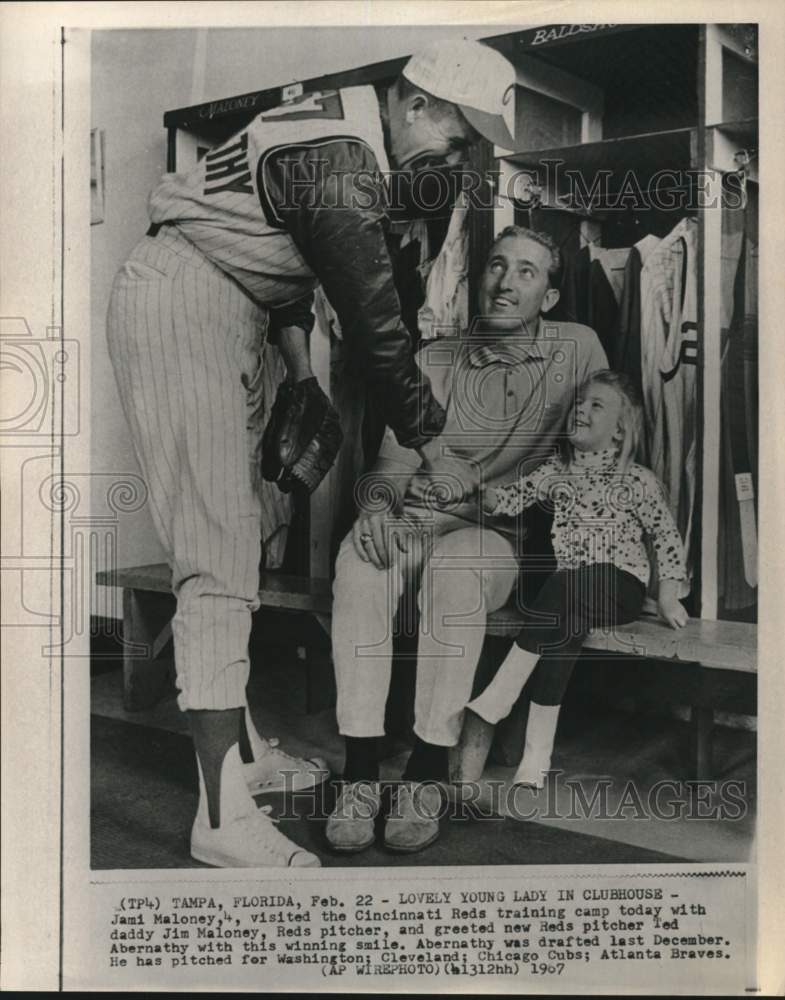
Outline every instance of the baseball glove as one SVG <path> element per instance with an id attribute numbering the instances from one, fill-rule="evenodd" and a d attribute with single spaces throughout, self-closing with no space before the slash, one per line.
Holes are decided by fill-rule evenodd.
<path id="1" fill-rule="evenodd" d="M 300 486 L 312 494 L 333 464 L 343 440 L 338 414 L 319 385 L 315 376 L 296 383 L 285 382 L 279 385 L 270 418 L 264 432 L 262 442 L 262 475 L 265 480 L 276 483 L 282 492 L 288 493 Z"/>

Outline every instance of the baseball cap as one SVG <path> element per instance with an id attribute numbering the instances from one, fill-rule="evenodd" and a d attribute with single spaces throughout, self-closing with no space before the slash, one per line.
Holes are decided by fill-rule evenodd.
<path id="1" fill-rule="evenodd" d="M 473 127 L 488 140 L 505 149 L 512 150 L 515 146 L 510 125 L 514 130 L 514 87 L 516 80 L 515 69 L 505 57 L 495 50 L 476 41 L 460 40 L 445 40 L 430 44 L 412 56 L 402 71 L 404 76 L 417 87 L 438 98 L 456 104 Z"/>

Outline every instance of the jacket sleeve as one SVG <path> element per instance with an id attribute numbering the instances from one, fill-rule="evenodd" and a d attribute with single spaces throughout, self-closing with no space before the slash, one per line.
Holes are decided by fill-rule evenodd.
<path id="1" fill-rule="evenodd" d="M 268 223 L 286 229 L 320 282 L 339 318 L 353 367 L 363 373 L 371 389 L 381 402 L 384 416 L 400 444 L 414 449 L 440 433 L 446 416 L 413 358 L 411 339 L 401 317 L 386 240 L 387 220 L 384 191 L 376 159 L 370 147 L 360 139 L 340 137 L 311 144 L 288 146 L 266 152 L 257 166 L 257 186 Z"/>
<path id="2" fill-rule="evenodd" d="M 286 327 L 297 327 L 304 330 L 306 334 L 311 334 L 315 321 L 315 317 L 312 311 L 312 307 L 314 299 L 313 293 L 309 292 L 306 296 L 284 306 L 271 308 L 269 312 L 270 316 L 269 321 L 268 339 L 272 344 L 277 344 L 280 331 Z"/>

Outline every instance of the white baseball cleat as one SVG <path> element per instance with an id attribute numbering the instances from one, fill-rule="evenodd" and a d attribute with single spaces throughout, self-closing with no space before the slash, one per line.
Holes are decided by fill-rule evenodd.
<path id="1" fill-rule="evenodd" d="M 210 823 L 207 797 L 201 764 L 197 755 L 200 794 L 198 807 L 191 834 L 191 854 L 194 859 L 218 867 L 302 867 L 307 868 L 322 867 L 319 858 L 288 839 L 278 829 L 268 806 L 258 809 L 245 784 L 238 744 L 234 744 L 227 752 L 222 764 L 220 780 L 220 825 L 214 829 Z"/>
<path id="2" fill-rule="evenodd" d="M 269 805 L 244 816 L 231 817 L 217 828 L 213 828 L 198 815 L 193 825 L 191 837 L 191 854 L 196 860 L 218 867 L 282 867 L 315 868 L 322 866 L 317 856 L 301 848 L 282 834 L 276 827 L 276 822 L 269 814 Z"/>
<path id="3" fill-rule="evenodd" d="M 327 780 L 330 773 L 326 761 L 319 757 L 307 759 L 291 755 L 279 748 L 279 741 L 276 737 L 261 738 L 259 743 L 252 741 L 252 748 L 255 759 L 251 762 L 243 764 L 243 774 L 248 788 L 252 795 L 256 795 L 277 792 L 293 792 L 315 787 Z"/>

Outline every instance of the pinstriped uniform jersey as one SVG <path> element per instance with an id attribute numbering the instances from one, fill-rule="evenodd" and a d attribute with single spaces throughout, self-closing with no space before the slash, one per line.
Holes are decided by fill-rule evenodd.
<path id="1" fill-rule="evenodd" d="M 289 189 L 279 167 L 293 148 L 329 152 L 328 147 L 338 139 L 363 145 L 365 154 L 364 169 L 388 171 L 377 97 L 373 88 L 366 86 L 311 94 L 261 114 L 222 145 L 206 154 L 196 166 L 184 173 L 167 174 L 150 195 L 149 210 L 153 223 L 175 222 L 183 234 L 213 262 L 240 283 L 259 302 L 272 308 L 301 298 L 313 290 L 318 280 L 286 227 L 284 215 L 279 211 L 280 199 L 291 199 L 306 188 L 308 178 L 294 179 Z"/>

